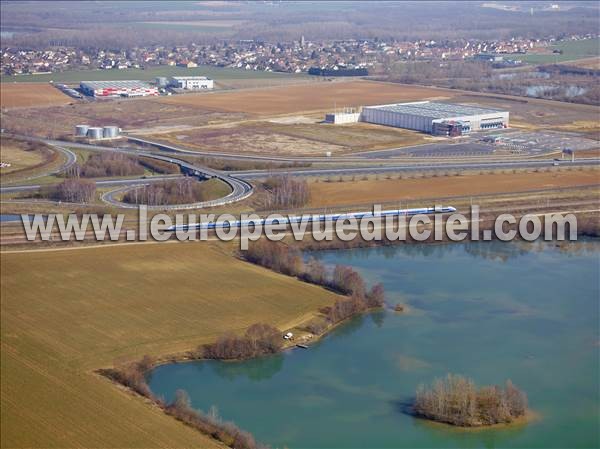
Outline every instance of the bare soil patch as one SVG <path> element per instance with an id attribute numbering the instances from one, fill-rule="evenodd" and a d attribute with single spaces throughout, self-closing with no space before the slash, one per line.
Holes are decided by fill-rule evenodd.
<path id="1" fill-rule="evenodd" d="M 280 130 L 259 124 L 249 123 L 233 127 L 214 127 L 198 128 L 166 135 L 162 134 L 156 137 L 163 141 L 166 141 L 174 145 L 204 151 L 214 151 L 241 154 L 251 153 L 258 154 L 324 155 L 325 152 L 339 153 L 349 150 L 345 146 L 319 142 L 299 136 L 298 137 L 281 132 Z"/>
<path id="2" fill-rule="evenodd" d="M 306 111 L 332 110 L 334 107 L 357 106 L 420 100 L 430 98 L 451 98 L 456 95 L 452 90 L 367 81 L 349 81 L 299 85 L 244 91 L 214 93 L 210 95 L 200 94 L 190 94 L 164 98 L 160 99 L 163 103 L 199 107 L 225 111 L 240 112 L 259 115 L 284 114 Z"/>
<path id="3" fill-rule="evenodd" d="M 166 141 L 174 145 L 202 151 L 215 151 L 241 154 L 248 153 L 258 154 L 323 156 L 328 152 L 338 155 L 358 151 L 415 145 L 427 142 L 431 138 L 424 134 L 408 130 L 361 123 L 349 125 L 334 125 L 322 123 L 308 122 L 309 118 L 301 120 L 296 116 L 289 123 L 285 121 L 251 121 L 224 126 L 218 125 L 192 129 L 182 129 L 175 132 L 155 134 L 149 138 Z"/>
<path id="4" fill-rule="evenodd" d="M 63 93 L 56 88 L 48 84 L 34 83 L 2 83 L 0 86 L 0 105 L 3 109 L 7 108 L 30 107 L 45 106 L 64 105 L 74 101 L 68 96 Z"/>
<path id="5" fill-rule="evenodd" d="M 593 57 L 589 58 L 586 58 L 574 61 L 571 61 L 565 64 L 567 65 L 598 70 L 600 70 L 600 57 Z"/>
<path id="6" fill-rule="evenodd" d="M 533 129 L 557 130 L 583 133 L 592 138 L 597 138 L 600 131 L 600 107 L 596 106 L 530 98 L 472 93 L 474 94 L 465 93 L 456 97 L 451 100 L 459 103 L 476 105 L 506 110 L 510 111 L 510 118 L 511 126 Z"/>
<path id="7" fill-rule="evenodd" d="M 73 135 L 74 125 L 83 123 L 93 126 L 115 125 L 127 130 L 134 128 L 145 128 L 177 126 L 200 126 L 212 123 L 241 118 L 242 114 L 225 113 L 183 105 L 165 104 L 155 99 L 118 100 L 98 101 L 45 108 L 42 114 L 39 109 L 19 109 L 11 110 L 2 114 L 3 127 L 14 132 L 29 134 L 58 136 L 63 135 Z M 52 120 L 47 119 L 52 116 Z"/>

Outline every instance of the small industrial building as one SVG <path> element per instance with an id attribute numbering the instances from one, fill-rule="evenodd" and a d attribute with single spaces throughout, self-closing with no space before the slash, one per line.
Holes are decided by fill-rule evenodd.
<path id="1" fill-rule="evenodd" d="M 120 81 L 83 81 L 79 84 L 81 89 L 86 95 L 103 98 L 120 97 L 158 96 L 159 92 L 157 87 L 153 87 L 146 83 L 138 80 L 122 80 Z"/>
<path id="2" fill-rule="evenodd" d="M 409 129 L 430 133 L 435 135 L 456 136 L 479 130 L 507 128 L 509 124 L 509 112 L 465 105 L 425 101 L 420 102 L 402 103 L 363 107 L 360 116 L 360 121 L 377 124 Z"/>
<path id="3" fill-rule="evenodd" d="M 336 111 L 333 113 L 326 114 L 325 118 L 325 122 L 335 124 L 342 124 L 355 123 L 361 120 L 360 119 L 361 113 L 359 109 L 350 108 L 346 108 L 341 111 Z"/>
<path id="4" fill-rule="evenodd" d="M 204 90 L 213 89 L 214 85 L 213 80 L 206 77 L 198 76 L 179 76 L 173 77 L 171 79 L 170 85 L 175 88 L 190 90 Z"/>

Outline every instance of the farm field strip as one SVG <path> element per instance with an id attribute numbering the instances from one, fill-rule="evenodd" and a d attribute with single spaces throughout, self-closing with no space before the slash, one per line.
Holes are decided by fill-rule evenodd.
<path id="1" fill-rule="evenodd" d="M 68 104 L 74 100 L 53 86 L 46 84 L 20 83 L 3 84 L 0 84 L 0 108 L 23 108 L 45 106 L 51 106 L 64 105 Z"/>
<path id="2" fill-rule="evenodd" d="M 372 178 L 363 180 L 358 177 L 356 181 L 334 182 L 310 182 L 311 197 L 310 207 L 322 207 L 392 201 L 411 201 L 427 198 L 484 194 L 519 192 L 529 190 L 594 185 L 600 185 L 600 178 L 598 170 L 534 173 L 496 174 L 477 174 L 448 177 L 436 177 L 433 182 L 433 178 L 399 179 Z"/>
<path id="3" fill-rule="evenodd" d="M 194 94 L 180 96 L 161 98 L 162 102 L 169 104 L 186 105 L 232 112 L 241 112 L 258 115 L 280 115 L 298 112 L 326 110 L 345 107 L 355 107 L 363 105 L 411 101 L 415 101 L 426 98 L 448 99 L 456 95 L 451 90 L 366 81 L 339 81 L 337 82 L 278 87 L 245 91 L 217 92 L 210 95 Z"/>

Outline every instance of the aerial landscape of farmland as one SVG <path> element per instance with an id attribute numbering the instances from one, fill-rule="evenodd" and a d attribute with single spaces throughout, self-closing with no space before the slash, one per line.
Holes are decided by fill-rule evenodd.
<path id="1" fill-rule="evenodd" d="M 323 1 L 99 2 L 1 2 L 0 155 L 0 448 L 236 448 L 594 448 L 600 446 L 600 66 L 599 6 L 592 2 L 345 2 Z"/>

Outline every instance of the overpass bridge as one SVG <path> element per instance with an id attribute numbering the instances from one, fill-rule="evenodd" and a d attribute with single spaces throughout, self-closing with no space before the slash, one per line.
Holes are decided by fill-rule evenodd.
<path id="1" fill-rule="evenodd" d="M 111 147 L 74 142 L 36 138 L 24 136 L 17 136 L 27 140 L 41 142 L 56 148 L 68 147 L 85 149 L 89 151 L 108 152 L 117 152 L 137 157 L 144 157 L 171 163 L 179 166 L 181 171 L 184 175 L 196 177 L 200 180 L 216 178 L 229 185 L 232 191 L 224 197 L 214 200 L 187 204 L 163 206 L 148 206 L 148 209 L 172 210 L 183 209 L 195 209 L 225 205 L 240 201 L 252 195 L 254 190 L 251 184 L 245 180 L 239 179 L 226 173 L 191 163 L 187 161 L 166 155 L 155 154 L 151 152 L 141 151 L 129 148 Z M 124 208 L 137 208 L 137 205 L 127 204 L 114 199 L 116 194 L 154 182 L 151 178 L 143 180 L 136 180 L 114 191 L 109 192 L 102 197 L 107 203 Z M 5 193 L 22 190 L 39 189 L 40 185 L 35 186 L 23 186 L 1 187 L 0 192 Z M 98 186 L 103 181 L 98 181 Z M 112 181 L 107 181 L 107 185 Z"/>

